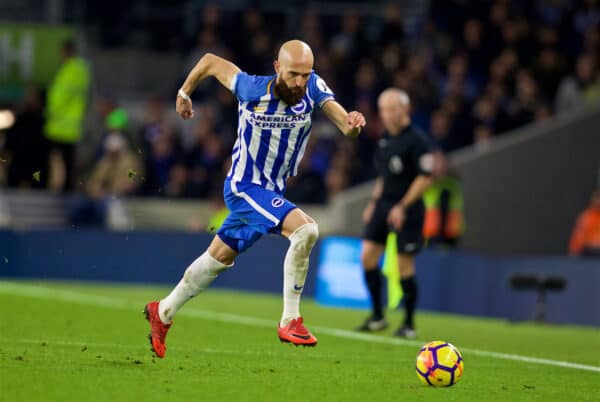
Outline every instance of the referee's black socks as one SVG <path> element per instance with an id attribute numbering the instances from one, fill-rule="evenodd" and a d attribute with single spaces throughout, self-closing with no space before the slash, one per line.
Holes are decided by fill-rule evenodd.
<path id="1" fill-rule="evenodd" d="M 403 292 L 403 301 L 406 313 L 405 318 L 404 325 L 411 328 L 414 328 L 413 318 L 417 300 L 418 293 L 418 289 L 416 280 L 415 276 L 411 276 L 400 280 L 401 285 Z"/>
<path id="2" fill-rule="evenodd" d="M 382 280 L 380 272 L 377 267 L 374 269 L 365 270 L 365 281 L 367 285 L 371 298 L 372 305 L 373 317 L 378 320 L 383 318 L 382 303 Z"/>

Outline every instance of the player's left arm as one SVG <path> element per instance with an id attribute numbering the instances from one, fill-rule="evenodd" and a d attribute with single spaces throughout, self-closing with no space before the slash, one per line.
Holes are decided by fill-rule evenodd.
<path id="1" fill-rule="evenodd" d="M 360 133 L 362 129 L 367 123 L 363 114 L 357 111 L 352 111 L 348 113 L 338 102 L 332 99 L 327 101 L 322 105 L 322 109 L 330 120 L 334 123 L 343 134 L 349 137 L 357 137 Z"/>

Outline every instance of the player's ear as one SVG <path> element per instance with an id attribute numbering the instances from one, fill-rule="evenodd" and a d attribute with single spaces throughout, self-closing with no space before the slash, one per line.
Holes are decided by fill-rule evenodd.
<path id="1" fill-rule="evenodd" d="M 280 72 L 280 62 L 278 60 L 274 60 L 273 64 L 274 68 L 275 71 L 278 76 Z"/>

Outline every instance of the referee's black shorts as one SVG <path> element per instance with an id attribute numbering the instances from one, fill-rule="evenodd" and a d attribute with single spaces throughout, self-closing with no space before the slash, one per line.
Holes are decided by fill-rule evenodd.
<path id="1" fill-rule="evenodd" d="M 399 231 L 394 230 L 388 225 L 387 220 L 388 214 L 395 202 L 383 200 L 378 200 L 371 218 L 364 229 L 363 239 L 372 241 L 379 244 L 385 245 L 389 233 L 393 231 L 397 234 L 397 242 L 398 252 L 408 254 L 414 255 L 418 254 L 423 247 L 424 243 L 423 233 L 422 235 L 424 216 L 424 207 L 422 203 L 418 203 L 410 207 L 406 211 L 406 216 L 404 224 Z"/>

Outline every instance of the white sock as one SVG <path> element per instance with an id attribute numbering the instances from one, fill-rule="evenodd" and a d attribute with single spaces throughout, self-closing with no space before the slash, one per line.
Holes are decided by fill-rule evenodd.
<path id="1" fill-rule="evenodd" d="M 284 280 L 283 291 L 284 307 L 280 325 L 282 327 L 286 325 L 292 320 L 300 316 L 299 308 L 301 296 L 304 286 L 308 270 L 310 253 L 318 237 L 318 225 L 315 223 L 308 223 L 298 228 L 289 236 L 290 244 L 284 260 Z"/>
<path id="2" fill-rule="evenodd" d="M 169 323 L 177 312 L 185 303 L 205 289 L 214 281 L 220 273 L 234 265 L 226 265 L 215 259 L 206 251 L 191 264 L 186 270 L 181 280 L 168 296 L 160 301 L 158 310 L 160 319 L 165 323 Z"/>

